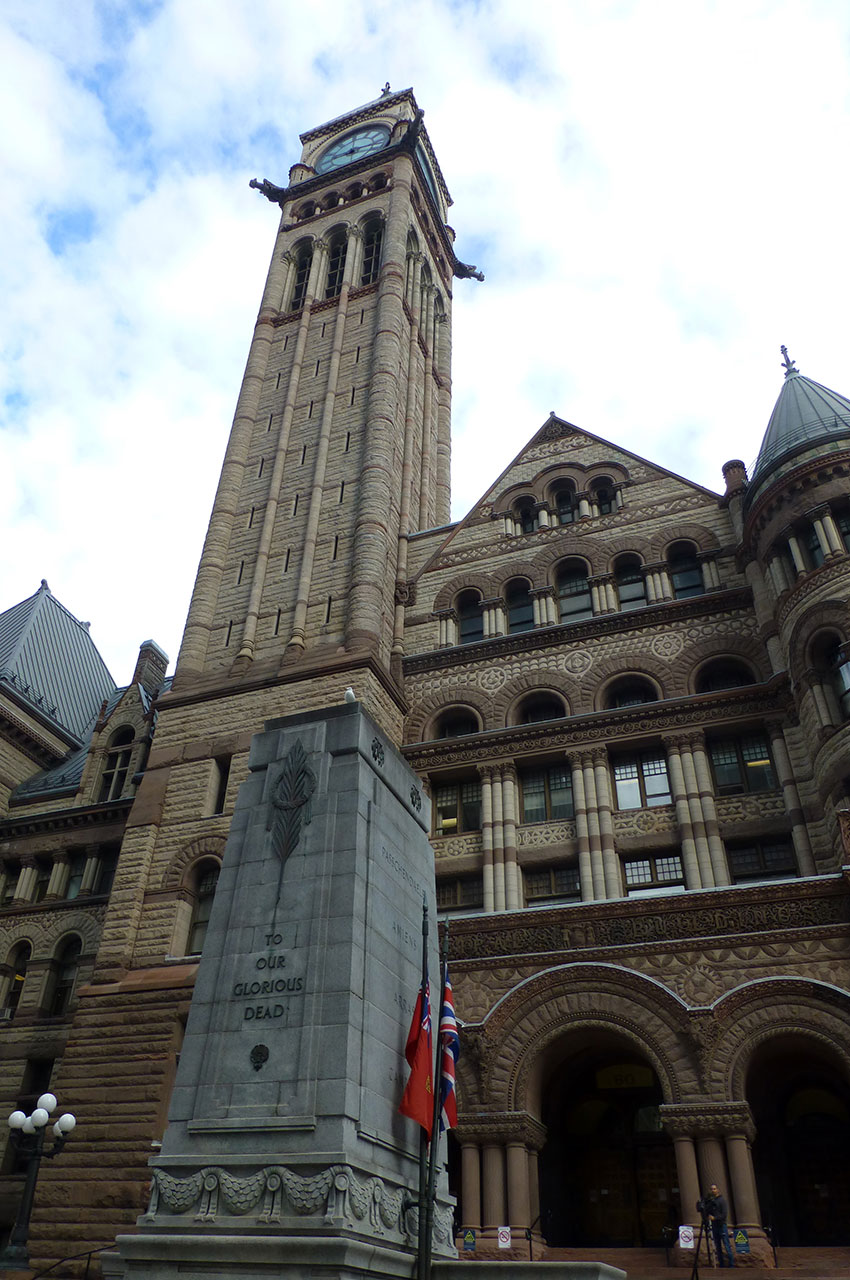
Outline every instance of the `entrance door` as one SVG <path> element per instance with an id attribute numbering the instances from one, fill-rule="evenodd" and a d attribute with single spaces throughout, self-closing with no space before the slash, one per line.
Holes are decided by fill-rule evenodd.
<path id="1" fill-rule="evenodd" d="M 791 1042 L 768 1044 L 749 1072 L 748 1094 L 758 1133 L 753 1148 L 753 1159 L 763 1220 L 775 1230 L 779 1244 L 803 1246 L 850 1245 L 850 1090 L 838 1070 L 799 1039 L 796 1045 Z"/>
<path id="2" fill-rule="evenodd" d="M 545 1093 L 544 1119 L 549 1135 L 540 1159 L 541 1226 L 549 1245 L 567 1247 L 636 1247 L 663 1244 L 663 1228 L 679 1223 L 675 1160 L 672 1144 L 660 1128 L 659 1109 L 662 1098 L 659 1082 L 649 1064 L 616 1051 L 579 1054 L 554 1071 Z"/>

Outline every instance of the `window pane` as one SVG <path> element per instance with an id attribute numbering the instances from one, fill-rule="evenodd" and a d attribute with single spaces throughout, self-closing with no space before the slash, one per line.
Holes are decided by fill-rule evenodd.
<path id="1" fill-rule="evenodd" d="M 574 808 L 571 773 L 568 769 L 561 767 L 556 767 L 549 770 L 550 815 L 552 819 L 572 818 L 574 814 Z"/>
<path id="2" fill-rule="evenodd" d="M 458 803 L 459 795 L 457 785 L 438 787 L 435 792 L 435 824 L 436 834 L 454 834 L 457 829 L 458 821 Z"/>
<path id="3" fill-rule="evenodd" d="M 618 805 L 619 809 L 642 808 L 640 787 L 638 776 L 638 766 L 636 761 L 615 763 L 614 774 Z"/>
<path id="4" fill-rule="evenodd" d="M 766 740 L 760 736 L 752 736 L 742 739 L 741 745 L 742 755 L 746 771 L 746 777 L 749 790 L 756 791 L 775 788 L 776 782 Z"/>
<path id="5" fill-rule="evenodd" d="M 542 772 L 524 774 L 522 780 L 523 808 L 523 818 L 525 822 L 532 822 L 543 821 L 546 817 L 545 782 L 544 774 Z"/>
<path id="6" fill-rule="evenodd" d="M 677 855 L 656 858 L 656 875 L 659 882 L 664 882 L 679 881 L 683 879 L 683 872 L 681 860 Z"/>
<path id="7" fill-rule="evenodd" d="M 657 757 L 648 757 L 643 760 L 642 767 L 646 796 L 646 804 L 651 807 L 670 803 L 670 794 L 667 774 L 666 759 L 662 756 Z"/>
<path id="8" fill-rule="evenodd" d="M 580 893 L 580 876 L 577 868 L 559 868 L 553 871 L 553 891 L 560 896 Z"/>
<path id="9" fill-rule="evenodd" d="M 467 831 L 479 830 L 481 826 L 481 787 L 478 781 L 463 784 L 461 790 L 461 804 L 462 830 Z"/>
<path id="10" fill-rule="evenodd" d="M 741 770 L 735 743 L 731 741 L 723 741 L 710 744 L 710 753 L 718 788 L 738 787 L 742 786 Z"/>
<path id="11" fill-rule="evenodd" d="M 628 886 L 646 884 L 652 883 L 652 874 L 650 860 L 634 860 L 624 864 L 625 879 Z"/>

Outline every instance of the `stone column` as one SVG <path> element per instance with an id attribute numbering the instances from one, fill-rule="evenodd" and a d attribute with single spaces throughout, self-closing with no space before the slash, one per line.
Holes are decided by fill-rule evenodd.
<path id="1" fill-rule="evenodd" d="M 721 588 L 719 574 L 713 553 L 704 553 L 698 556 L 702 575 L 704 590 L 707 592 Z"/>
<path id="2" fill-rule="evenodd" d="M 725 1142 L 731 1185 L 731 1191 L 735 1207 L 735 1225 L 744 1227 L 749 1230 L 761 1226 L 757 1192 L 751 1152 L 750 1140 L 746 1133 L 726 1134 Z"/>
<path id="3" fill-rule="evenodd" d="M 605 880 L 596 792 L 596 783 L 592 755 L 585 752 L 581 757 L 585 799 L 589 849 L 593 889 L 592 897 L 602 899 L 606 898 Z"/>
<path id="4" fill-rule="evenodd" d="M 698 1136 L 697 1141 L 698 1163 L 702 1190 L 706 1191 L 713 1183 L 728 1190 L 724 1154 L 724 1147 L 718 1136 Z M 733 1220 L 733 1214 L 730 1206 L 730 1220 Z"/>
<path id="5" fill-rule="evenodd" d="M 480 769 L 482 793 L 482 840 L 483 862 L 483 904 L 485 912 L 495 911 L 494 869 L 493 856 L 493 808 L 492 785 L 492 769 Z"/>
<path id="6" fill-rule="evenodd" d="M 583 902 L 594 898 L 593 873 L 589 839 L 587 811 L 581 755 L 577 753 L 568 753 L 567 758 L 571 772 L 580 876 L 581 895 Z"/>
<path id="7" fill-rule="evenodd" d="M 461 1140 L 461 1222 L 463 1229 L 469 1228 L 480 1232 L 482 1222 L 481 1211 L 481 1169 L 480 1165 L 481 1155 L 478 1143 Z"/>
<path id="8" fill-rule="evenodd" d="M 525 1143 L 521 1141 L 509 1141 L 506 1148 L 507 1164 L 508 1221 L 513 1231 L 524 1231 L 531 1226 L 529 1186 L 529 1165 Z"/>
<path id="9" fill-rule="evenodd" d="M 87 855 L 80 887 L 79 897 L 90 895 L 96 882 L 99 865 L 98 846 L 91 846 L 86 849 Z"/>
<path id="10" fill-rule="evenodd" d="M 426 356 L 422 413 L 422 426 L 419 505 L 417 528 L 428 528 L 432 521 L 431 512 L 437 510 L 432 501 L 436 486 L 436 435 L 433 410 L 434 386 L 432 374 L 433 361 L 431 345 Z M 422 332 L 430 337 L 433 332 L 436 288 L 431 284 L 421 289 L 421 300 Z"/>
<path id="11" fill-rule="evenodd" d="M 710 887 L 716 884 L 729 884 L 729 877 L 724 864 L 719 868 L 720 876 L 711 855 L 699 792 L 700 790 L 692 750 L 693 738 L 682 739 L 681 760 L 693 827 L 695 843 L 703 887 Z"/>
<path id="12" fill-rule="evenodd" d="M 596 798 L 600 835 L 601 851 L 605 888 L 605 897 L 613 899 L 623 897 L 622 878 L 619 859 L 615 848 L 610 779 L 607 752 L 605 748 L 596 748 L 593 752 Z"/>
<path id="13" fill-rule="evenodd" d="M 829 548 L 828 554 L 843 554 L 845 549 L 841 535 L 829 506 L 824 506 L 818 510 L 817 515 L 824 532 L 825 538 Z"/>
<path id="14" fill-rule="evenodd" d="M 807 828 L 787 749 L 782 724 L 772 721 L 768 726 L 774 763 L 776 767 L 777 778 L 782 788 L 785 808 L 791 827 L 791 833 L 800 873 L 805 876 L 817 874 Z"/>
<path id="15" fill-rule="evenodd" d="M 504 850 L 504 830 L 503 789 L 501 773 L 497 770 L 493 772 L 492 785 L 493 807 L 493 866 L 494 888 L 494 911 L 504 911 L 506 906 Z"/>
<path id="16" fill-rule="evenodd" d="M 589 499 L 589 494 L 577 494 L 578 502 L 578 513 L 579 519 L 591 518 L 591 507 Z"/>
<path id="17" fill-rule="evenodd" d="M 70 855 L 66 850 L 54 854 L 50 878 L 44 900 L 60 900 L 65 898 L 70 877 Z"/>
<path id="18" fill-rule="evenodd" d="M 489 1139 L 483 1146 L 482 1228 L 493 1230 L 506 1223 L 504 1152 L 501 1143 Z"/>
<path id="19" fill-rule="evenodd" d="M 665 740 L 671 789 L 680 837 L 685 882 L 687 889 L 698 889 L 703 887 L 699 863 L 697 855 L 679 751 L 678 739 Z"/>
<path id="20" fill-rule="evenodd" d="M 829 513 L 829 508 L 820 508 L 816 511 L 811 513 L 813 524 L 824 560 L 834 553 L 834 549 L 831 545 L 825 526 L 825 518 Z"/>
<path id="21" fill-rule="evenodd" d="M 711 775 L 703 732 L 699 732 L 694 735 L 692 746 L 692 753 L 700 803 L 702 811 L 711 864 L 716 884 L 729 883 L 728 866 L 725 847 L 721 837 L 717 815 Z M 725 880 L 719 877 L 725 876 Z"/>
<path id="22" fill-rule="evenodd" d="M 24 904 L 33 901 L 37 876 L 36 861 L 34 855 L 27 855 L 21 858 L 21 867 L 16 886 L 13 900 L 13 904 Z"/>
<path id="23" fill-rule="evenodd" d="M 517 814 L 517 775 L 512 765 L 504 766 L 502 787 L 503 805 L 505 895 L 507 910 L 517 910 L 523 905 L 521 879 L 517 858 L 516 818 Z"/>
<path id="24" fill-rule="evenodd" d="M 798 576 L 808 571 L 806 561 L 798 540 L 794 534 L 788 532 L 787 537 L 787 541 L 794 568 Z"/>

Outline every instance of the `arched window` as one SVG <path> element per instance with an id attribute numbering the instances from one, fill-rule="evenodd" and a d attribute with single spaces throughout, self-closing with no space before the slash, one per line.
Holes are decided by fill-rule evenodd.
<path id="1" fill-rule="evenodd" d="M 807 524 L 799 530 L 799 540 L 804 547 L 809 567 L 814 568 L 820 567 L 824 563 L 825 555 L 816 529 L 813 524 Z"/>
<path id="2" fill-rule="evenodd" d="M 517 723 L 522 724 L 528 724 L 563 718 L 565 714 L 563 703 L 554 695 L 546 693 L 537 693 L 529 696 L 520 704 Z"/>
<path id="3" fill-rule="evenodd" d="M 10 955 L 8 963 L 11 969 L 11 978 L 4 1006 L 4 1015 L 7 1020 L 13 1019 L 19 1005 L 32 952 L 31 945 L 25 941 L 17 944 Z"/>
<path id="4" fill-rule="evenodd" d="M 600 515 L 610 513 L 614 508 L 614 489 L 613 482 L 607 477 L 601 477 L 593 481 L 591 489 L 593 503 Z"/>
<path id="5" fill-rule="evenodd" d="M 652 702 L 657 701 L 658 695 L 650 681 L 642 677 L 636 676 L 626 676 L 614 682 L 607 691 L 605 701 L 607 709 L 621 709 Z"/>
<path id="6" fill-rule="evenodd" d="M 704 590 L 702 575 L 695 548 L 690 542 L 676 542 L 670 549 L 668 557 L 668 565 L 675 600 L 703 594 Z"/>
<path id="7" fill-rule="evenodd" d="M 293 289 L 289 311 L 299 311 L 304 304 L 312 260 L 312 246 L 303 244 L 297 252 L 295 262 L 295 272 Z"/>
<path id="8" fill-rule="evenodd" d="M 697 675 L 696 692 L 703 693 L 719 691 L 746 686 L 754 683 L 754 678 L 750 670 L 744 663 L 732 658 L 718 658 L 704 664 Z"/>
<path id="9" fill-rule="evenodd" d="M 116 731 L 110 739 L 106 762 L 102 779 L 98 803 L 103 803 L 119 799 L 123 792 L 129 769 L 134 738 L 133 728 L 125 727 Z"/>
<path id="10" fill-rule="evenodd" d="M 217 885 L 220 873 L 220 866 L 216 861 L 209 860 L 200 863 L 195 869 L 193 877 L 194 901 L 190 923 L 186 954 L 191 955 L 200 954 L 203 948 Z"/>
<path id="11" fill-rule="evenodd" d="M 377 280 L 380 268 L 383 233 L 383 225 L 379 218 L 367 222 L 364 232 L 363 251 L 363 261 L 360 284 L 363 286 L 373 283 Z"/>
<path id="12" fill-rule="evenodd" d="M 558 570 L 557 580 L 560 619 L 561 623 L 572 623 L 592 617 L 592 599 L 585 563 L 578 560 L 566 561 Z"/>
<path id="13" fill-rule="evenodd" d="M 75 987 L 78 972 L 82 943 L 80 937 L 73 937 L 64 943 L 51 964 L 51 970 L 44 1008 L 47 1016 L 60 1017 L 67 1013 Z"/>
<path id="14" fill-rule="evenodd" d="M 536 530 L 538 526 L 538 519 L 535 500 L 526 497 L 519 500 L 514 509 L 514 518 L 522 533 L 527 534 Z"/>
<path id="15" fill-rule="evenodd" d="M 475 643 L 483 638 L 483 619 L 480 594 L 473 589 L 461 593 L 455 605 L 458 620 L 459 644 Z"/>
<path id="16" fill-rule="evenodd" d="M 347 252 L 347 237 L 345 232 L 338 232 L 332 237 L 329 247 L 328 268 L 325 292 L 325 298 L 329 299 L 339 296 L 343 281 Z"/>
<path id="17" fill-rule="evenodd" d="M 641 562 L 638 556 L 633 554 L 628 554 L 618 558 L 615 564 L 614 573 L 621 611 L 627 611 L 643 607 L 647 604 L 646 589 Z"/>
<path id="18" fill-rule="evenodd" d="M 477 733 L 479 729 L 477 718 L 473 713 L 463 708 L 454 708 L 443 713 L 440 717 L 437 724 L 437 737 L 442 738 L 450 738 L 464 736 Z"/>
<path id="19" fill-rule="evenodd" d="M 554 491 L 553 499 L 558 525 L 565 525 L 575 522 L 576 509 L 576 498 L 574 486 L 564 485 Z"/>
<path id="20" fill-rule="evenodd" d="M 505 595 L 509 633 L 517 633 L 533 628 L 533 607 L 528 583 L 523 580 L 516 580 L 508 584 Z"/>

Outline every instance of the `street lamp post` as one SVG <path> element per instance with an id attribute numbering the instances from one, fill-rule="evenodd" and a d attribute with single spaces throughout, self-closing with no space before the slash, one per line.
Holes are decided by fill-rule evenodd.
<path id="1" fill-rule="evenodd" d="M 52 1158 L 60 1153 L 77 1120 L 70 1112 L 62 1114 L 52 1127 L 54 1142 L 49 1150 L 44 1149 L 45 1128 L 49 1122 L 51 1113 L 57 1109 L 57 1099 L 53 1094 L 45 1093 L 38 1098 L 36 1108 L 29 1117 L 21 1110 L 13 1111 L 8 1118 L 13 1143 L 27 1158 L 24 1188 L 15 1223 L 6 1246 L 0 1254 L 0 1268 L 25 1269 L 29 1266 L 27 1242 L 36 1186 L 42 1158 Z"/>

